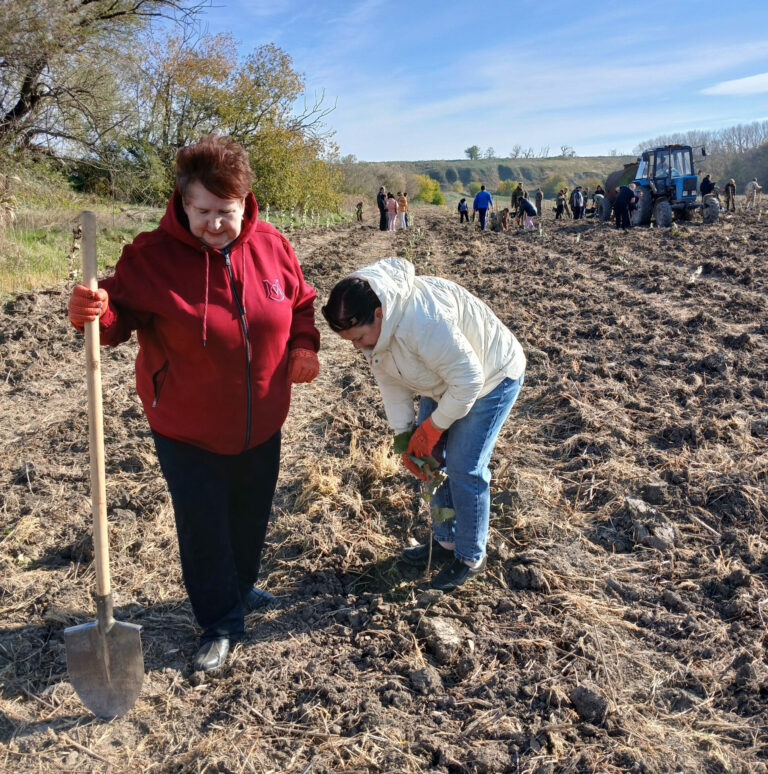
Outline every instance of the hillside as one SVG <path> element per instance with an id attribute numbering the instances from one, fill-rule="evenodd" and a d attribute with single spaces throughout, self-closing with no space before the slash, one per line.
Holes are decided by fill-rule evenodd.
<path id="1" fill-rule="evenodd" d="M 473 181 L 484 183 L 491 190 L 495 189 L 500 181 L 509 180 L 522 181 L 528 187 L 542 185 L 552 176 L 563 176 L 572 185 L 591 178 L 605 179 L 608 174 L 635 157 L 605 157 L 544 158 L 542 159 L 506 158 L 471 161 L 467 159 L 434 161 L 396 162 L 408 172 L 414 174 L 426 174 L 444 185 L 450 186 L 458 180 L 467 185 Z"/>
<path id="2" fill-rule="evenodd" d="M 578 184 L 595 185 L 597 181 L 603 183 L 609 173 L 622 167 L 626 162 L 634 160 L 633 156 L 601 156 L 597 157 L 511 158 L 484 159 L 473 161 L 467 159 L 437 160 L 339 163 L 346 179 L 346 192 L 361 194 L 372 204 L 378 187 L 383 185 L 389 190 L 418 191 L 417 175 L 427 175 L 440 183 L 442 191 L 447 194 L 459 187 L 466 194 L 472 181 L 483 184 L 495 194 L 501 181 L 521 181 L 530 191 L 542 186 L 547 196 L 553 195 L 552 185 L 558 178 L 571 189 Z"/>

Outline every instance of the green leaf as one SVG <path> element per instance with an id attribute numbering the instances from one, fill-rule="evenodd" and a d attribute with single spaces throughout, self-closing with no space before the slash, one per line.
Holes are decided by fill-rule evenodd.
<path id="1" fill-rule="evenodd" d="M 414 431 L 412 430 L 408 430 L 394 436 L 394 452 L 398 454 L 405 454 L 407 451 L 409 441 Z"/>
<path id="2" fill-rule="evenodd" d="M 431 516 L 433 523 L 438 524 L 451 519 L 455 517 L 455 510 L 451 508 L 435 506 L 431 507 Z"/>

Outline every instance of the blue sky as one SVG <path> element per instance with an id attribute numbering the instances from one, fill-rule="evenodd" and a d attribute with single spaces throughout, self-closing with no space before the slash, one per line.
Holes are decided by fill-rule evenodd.
<path id="1" fill-rule="evenodd" d="M 292 56 L 296 70 L 305 75 L 308 97 L 324 92 L 327 105 L 337 104 L 326 120 L 342 153 L 371 161 L 463 158 L 467 146 L 494 147 L 497 156 L 507 156 L 516 144 L 557 155 L 561 145 L 571 145 L 578 155 L 606 154 L 612 149 L 629 152 L 639 142 L 663 134 L 694 129 L 712 130 L 768 118 L 768 0 L 649 0 L 631 3 L 506 1 L 471 2 L 407 0 L 356 0 L 317 2 L 286 0 L 215 0 L 203 17 L 209 33 L 232 32 L 243 55 L 270 41 Z"/>

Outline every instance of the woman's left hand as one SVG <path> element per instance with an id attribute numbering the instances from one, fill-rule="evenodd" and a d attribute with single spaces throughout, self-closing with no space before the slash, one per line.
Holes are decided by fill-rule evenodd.
<path id="1" fill-rule="evenodd" d="M 407 454 L 401 454 L 401 460 L 406 468 L 415 476 L 421 480 L 426 482 L 429 477 L 424 467 L 420 468 Z"/>
<path id="2" fill-rule="evenodd" d="M 292 383 L 310 383 L 318 375 L 320 368 L 319 361 L 316 353 L 312 350 L 299 348 L 291 350 L 289 357 L 289 377 Z"/>
<path id="3" fill-rule="evenodd" d="M 431 417 L 427 417 L 416 429 L 410 439 L 406 454 L 419 458 L 431 456 L 433 450 L 439 441 L 445 429 L 437 427 L 432 421 Z"/>

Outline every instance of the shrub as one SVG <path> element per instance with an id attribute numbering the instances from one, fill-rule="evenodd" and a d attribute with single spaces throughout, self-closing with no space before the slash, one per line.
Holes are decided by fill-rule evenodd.
<path id="1" fill-rule="evenodd" d="M 440 188 L 439 183 L 428 175 L 418 175 L 415 176 L 419 189 L 415 199 L 434 204 L 443 204 L 445 200 Z"/>
<path id="2" fill-rule="evenodd" d="M 481 189 L 481 184 L 478 182 L 469 182 L 469 193 L 473 196 L 477 194 Z"/>
<path id="3" fill-rule="evenodd" d="M 559 191 L 567 186 L 567 179 L 562 175 L 551 175 L 542 187 L 545 198 L 553 198 Z"/>
<path id="4" fill-rule="evenodd" d="M 497 188 L 497 193 L 500 195 L 511 195 L 513 191 L 517 188 L 518 181 L 510 179 L 506 180 L 501 180 Z"/>

